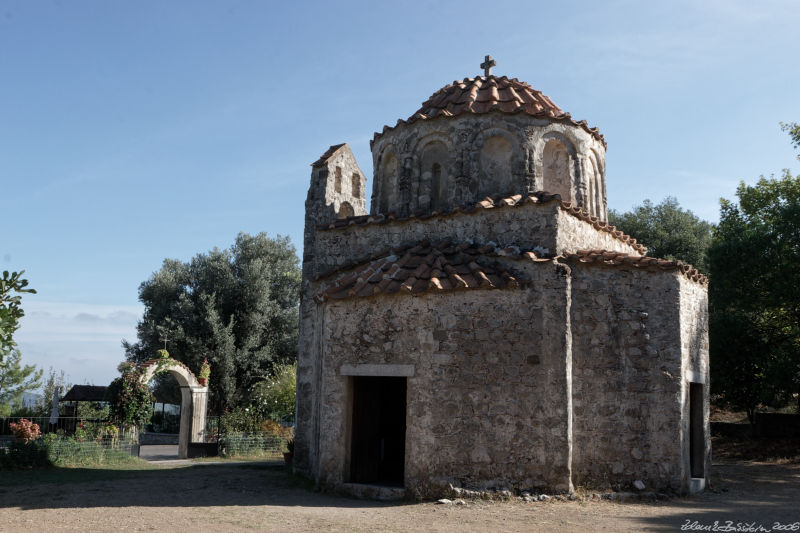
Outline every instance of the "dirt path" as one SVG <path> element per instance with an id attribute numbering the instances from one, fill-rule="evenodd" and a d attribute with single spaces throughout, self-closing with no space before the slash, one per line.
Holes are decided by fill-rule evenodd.
<path id="1" fill-rule="evenodd" d="M 465 505 L 411 504 L 391 504 L 353 500 L 314 492 L 300 486 L 279 467 L 253 464 L 245 465 L 209 465 L 141 471 L 128 478 L 68 484 L 40 483 L 12 487 L 0 486 L 0 531 L 202 531 L 397 531 L 678 531 L 688 522 L 696 521 L 701 525 L 712 525 L 714 521 L 755 522 L 769 530 L 775 522 L 787 524 L 800 520 L 800 465 L 751 464 L 715 465 L 715 485 L 718 491 L 664 502 L 625 504 L 609 502 L 470 502 Z"/>

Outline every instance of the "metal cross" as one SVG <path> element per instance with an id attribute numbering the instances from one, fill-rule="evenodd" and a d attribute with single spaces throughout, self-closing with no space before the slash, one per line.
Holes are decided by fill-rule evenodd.
<path id="1" fill-rule="evenodd" d="M 484 69 L 485 76 L 490 76 L 492 67 L 496 66 L 496 62 L 490 55 L 486 55 L 485 60 L 480 66 L 480 68 Z"/>

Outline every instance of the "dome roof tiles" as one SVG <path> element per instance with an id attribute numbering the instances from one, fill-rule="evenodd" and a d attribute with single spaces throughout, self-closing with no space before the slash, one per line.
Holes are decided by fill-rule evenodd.
<path id="1" fill-rule="evenodd" d="M 557 122 L 563 122 L 580 127 L 605 144 L 605 140 L 596 128 L 590 128 L 585 121 L 575 121 L 548 97 L 527 83 L 514 78 L 500 77 L 490 75 L 458 80 L 440 89 L 424 102 L 418 110 L 406 120 L 398 120 L 396 126 L 413 123 L 419 120 L 427 120 L 439 117 L 451 117 L 466 114 L 481 114 L 495 111 L 511 114 L 521 113 L 540 118 L 547 118 Z M 385 126 L 381 133 L 375 133 L 372 144 L 376 138 L 394 128 Z"/>

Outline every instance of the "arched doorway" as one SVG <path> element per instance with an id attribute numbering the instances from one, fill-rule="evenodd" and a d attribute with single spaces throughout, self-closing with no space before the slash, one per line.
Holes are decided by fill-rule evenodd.
<path id="1" fill-rule="evenodd" d="M 203 443 L 205 435 L 205 426 L 208 395 L 208 385 L 201 385 L 192 371 L 182 363 L 172 359 L 152 359 L 140 365 L 142 382 L 147 383 L 159 372 L 166 371 L 175 378 L 181 388 L 181 405 L 180 426 L 178 444 L 178 457 L 182 459 L 188 458 L 189 443 Z"/>

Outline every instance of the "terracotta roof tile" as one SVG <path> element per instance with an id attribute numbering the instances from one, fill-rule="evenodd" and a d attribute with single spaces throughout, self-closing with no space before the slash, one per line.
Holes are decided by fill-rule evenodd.
<path id="1" fill-rule="evenodd" d="M 582 128 L 591 134 L 605 145 L 605 140 L 596 128 L 590 128 L 586 122 L 573 120 L 569 114 L 564 112 L 548 97 L 526 83 L 513 78 L 490 76 L 482 76 L 456 81 L 438 90 L 407 120 L 398 120 L 397 125 L 413 123 L 418 120 L 425 120 L 443 116 L 449 117 L 470 113 L 474 114 L 495 111 L 506 113 L 522 113 L 537 117 L 545 117 L 560 122 L 565 122 Z M 394 128 L 386 126 L 381 133 L 376 133 L 372 143 L 377 137 Z"/>
<path id="2" fill-rule="evenodd" d="M 619 266 L 623 265 L 641 269 L 669 271 L 678 271 L 692 281 L 705 286 L 708 282 L 708 278 L 690 265 L 679 261 L 674 261 L 644 256 L 632 256 L 626 253 L 604 250 L 579 250 L 575 252 L 565 253 L 559 258 L 570 262 L 596 264 L 608 266 Z"/>
<path id="3" fill-rule="evenodd" d="M 446 241 L 433 245 L 428 240 L 403 249 L 387 250 L 379 257 L 366 262 L 352 264 L 321 275 L 317 279 L 340 274 L 329 287 L 315 296 L 319 300 L 371 296 L 375 294 L 390 294 L 401 292 L 417 294 L 429 291 L 446 291 L 464 288 L 499 289 L 504 288 L 516 288 L 530 282 L 489 257 L 510 257 L 535 261 L 553 261 L 548 257 L 541 257 L 530 251 L 521 252 L 498 249 L 491 245 L 480 245 L 465 243 L 455 245 Z"/>
<path id="4" fill-rule="evenodd" d="M 625 234 L 613 226 L 595 216 L 590 215 L 582 208 L 561 200 L 560 195 L 542 191 L 524 195 L 517 195 L 506 197 L 488 197 L 470 206 L 458 206 L 446 211 L 438 212 L 433 216 L 440 217 L 449 216 L 460 213 L 474 213 L 484 209 L 496 209 L 506 207 L 517 207 L 529 204 L 544 204 L 553 201 L 558 201 L 562 210 L 590 224 L 597 229 L 608 233 L 616 239 L 632 246 L 635 250 L 643 255 L 647 254 L 647 247 L 638 243 L 636 239 Z M 338 219 L 328 224 L 316 226 L 318 230 L 326 230 L 339 229 L 351 226 L 362 226 L 370 224 L 380 224 L 390 222 L 404 222 L 418 217 L 422 214 L 421 210 L 418 214 L 407 217 L 399 217 L 394 213 L 371 215 L 363 215 Z"/>

